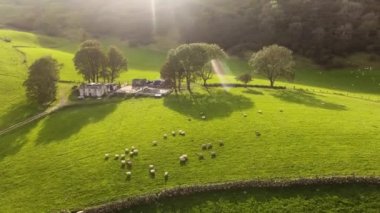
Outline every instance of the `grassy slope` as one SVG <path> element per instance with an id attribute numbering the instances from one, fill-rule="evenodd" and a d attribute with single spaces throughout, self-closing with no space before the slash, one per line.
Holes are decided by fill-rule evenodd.
<path id="1" fill-rule="evenodd" d="M 2 211 L 34 211 L 39 212 L 49 209 L 81 207 L 177 185 L 204 182 L 214 182 L 241 179 L 279 177 L 290 177 L 356 173 L 361 175 L 380 174 L 378 150 L 380 114 L 378 103 L 327 94 L 325 95 L 304 93 L 290 90 L 285 92 L 275 92 L 259 90 L 232 89 L 229 94 L 214 90 L 212 95 L 199 95 L 194 103 L 186 98 L 178 100 L 173 96 L 162 100 L 150 99 L 133 99 L 121 103 L 68 109 L 2 137 L 0 145 L 0 206 Z M 38 37 L 33 34 L 1 30 L 0 35 L 11 34 L 13 45 L 28 46 L 21 49 L 26 52 L 29 64 L 35 58 L 50 53 L 66 66 L 61 75 L 62 79 L 77 80 L 79 76 L 70 68 L 72 53 L 76 47 L 75 43 L 43 37 Z M 164 53 L 140 49 L 122 47 L 128 56 L 130 63 L 130 71 L 122 75 L 120 82 L 136 77 L 158 78 L 157 71 L 165 57 Z M 117 162 L 106 162 L 102 159 L 105 153 L 121 153 L 124 147 L 136 145 L 141 153 L 134 163 L 133 177 L 130 182 L 125 182 L 125 177 Z M 221 148 L 217 147 L 218 157 L 212 161 L 206 152 L 206 161 L 199 162 L 194 154 L 200 151 L 200 144 L 210 142 L 216 143 L 215 139 L 224 139 L 227 147 Z M 162 134 L 179 129 L 187 130 L 188 136 L 161 142 Z M 158 174 L 156 181 L 147 176 L 147 166 L 152 163 L 157 166 Z M 178 156 L 187 152 L 191 158 L 189 166 L 178 166 Z M 246 69 L 242 61 L 234 60 L 229 62 L 233 72 Z M 372 84 L 365 84 L 358 92 L 376 91 L 377 87 Z M 171 178 L 165 185 L 161 177 L 165 170 L 169 171 Z M 198 115 L 201 111 L 205 112 L 210 120 L 201 122 Z M 151 146 L 151 140 L 159 140 L 160 144 L 155 148 Z M 325 78 L 330 82 L 341 82 L 346 85 L 346 81 Z M 256 129 L 264 135 L 260 138 L 256 138 L 255 133 Z M 256 113 L 260 109 L 264 111 L 263 116 Z M 247 118 L 243 118 L 242 112 L 250 114 Z M 305 73 L 310 72 L 314 69 L 305 69 Z M 280 108 L 285 109 L 284 113 L 279 112 Z M 263 79 L 255 82 L 266 83 Z M 193 119 L 190 123 L 188 117 Z"/>
<path id="2" fill-rule="evenodd" d="M 23 61 L 24 60 L 23 55 L 6 42 L 0 41 L 0 99 L 0 128 L 7 126 L 12 123 L 22 120 L 27 117 L 37 112 L 37 108 L 29 105 L 26 100 L 24 90 L 22 86 L 24 80 L 25 80 L 27 72 L 27 68 Z"/>
<path id="3" fill-rule="evenodd" d="M 3 137 L 0 149 L 0 168 L 1 172 L 0 185 L 5 188 L 0 192 L 0 203 L 5 212 L 15 209 L 20 211 L 32 208 L 36 211 L 69 207 L 81 207 L 127 196 L 156 190 L 177 185 L 257 178 L 310 176 L 339 174 L 380 175 L 379 159 L 379 104 L 343 97 L 287 92 L 273 92 L 262 90 L 249 91 L 235 89 L 226 94 L 215 92 L 213 96 L 202 96 L 197 99 L 198 103 L 189 108 L 192 103 L 187 100 L 178 100 L 173 96 L 161 100 L 153 99 L 134 99 L 116 104 L 67 109 L 26 128 L 21 129 Z M 140 155 L 134 160 L 133 177 L 129 182 L 125 180 L 124 170 L 120 169 L 120 163 L 113 160 L 103 161 L 104 153 L 121 154 L 125 148 L 135 145 L 140 151 Z M 219 157 L 212 160 L 206 151 L 206 161 L 198 161 L 195 154 L 201 153 L 200 144 L 212 142 L 216 145 L 218 139 L 225 139 L 226 147 L 215 147 Z M 162 140 L 162 135 L 181 128 L 187 132 L 187 137 L 170 138 L 167 142 Z M 156 180 L 152 180 L 147 173 L 148 164 L 155 164 L 158 172 Z M 178 157 L 185 153 L 190 155 L 190 163 L 186 166 L 179 166 Z M 164 171 L 170 171 L 170 180 L 166 185 L 162 177 Z M 200 111 L 204 111 L 210 120 L 204 121 L 198 120 Z M 160 142 L 158 147 L 151 147 L 153 139 Z M 255 133 L 256 129 L 264 135 L 257 139 Z M 263 115 L 256 113 L 260 108 L 264 111 Z M 242 112 L 246 112 L 250 115 L 244 119 Z M 279 112 L 280 108 L 284 109 L 284 113 Z"/>
<path id="4" fill-rule="evenodd" d="M 324 186 L 302 187 L 296 187 L 280 189 L 256 189 L 241 191 L 235 191 L 197 194 L 197 195 L 180 198 L 176 198 L 164 200 L 151 205 L 139 206 L 123 212 L 131 212 L 143 212 L 147 213 L 152 212 L 162 213 L 181 212 L 191 212 L 195 213 L 208 212 L 220 213 L 263 212 L 376 212 L 380 207 L 380 188 L 376 186 L 350 185 L 344 185 L 342 186 Z"/>

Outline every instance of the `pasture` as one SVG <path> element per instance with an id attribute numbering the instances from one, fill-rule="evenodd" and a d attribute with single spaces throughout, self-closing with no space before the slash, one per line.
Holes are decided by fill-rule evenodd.
<path id="1" fill-rule="evenodd" d="M 193 96 L 186 94 L 172 95 L 162 99 L 116 99 L 111 103 L 79 106 L 66 108 L 36 122 L 0 137 L 0 211 L 5 212 L 40 212 L 64 209 L 77 209 L 176 186 L 252 179 L 289 178 L 355 174 L 363 176 L 380 175 L 380 143 L 380 102 L 365 99 L 360 96 L 379 98 L 379 65 L 373 63 L 374 71 L 357 78 L 352 69 L 319 73 L 318 67 L 303 59 L 302 60 L 297 68 L 298 80 L 294 83 L 278 82 L 290 88 L 286 90 L 274 90 L 250 88 L 236 88 L 225 90 L 218 88 L 206 90 L 197 85 Z M 24 51 L 27 65 L 42 55 L 51 55 L 64 65 L 61 75 L 62 80 L 78 82 L 81 78 L 72 67 L 71 59 L 78 43 L 38 36 L 34 34 L 0 30 L 0 36 L 12 37 L 12 43 L 0 42 L 2 54 L 6 56 L 0 66 L 1 87 L 0 127 L 21 119 L 37 111 L 26 104 L 21 84 L 25 76 L 26 66 L 17 50 Z M 125 83 L 133 78 L 158 78 L 160 68 L 165 58 L 165 52 L 151 50 L 143 48 L 130 48 L 120 43 L 129 61 L 129 71 L 122 74 L 120 81 Z M 127 179 L 127 168 L 121 168 L 121 159 L 114 160 L 114 154 L 122 155 L 133 146 L 140 152 L 132 158 L 131 178 Z M 248 68 L 243 61 L 232 58 L 227 63 L 231 68 L 226 79 L 234 82 L 233 74 Z M 60 96 L 65 97 L 70 91 L 72 84 L 61 84 Z M 187 153 L 189 160 L 185 165 L 180 165 L 178 157 Z M 149 165 L 153 165 L 157 173 L 153 179 L 149 174 Z M 253 84 L 268 84 L 262 77 L 254 80 Z M 368 193 L 373 196 L 374 191 L 359 187 L 360 193 Z M 202 151 L 202 144 L 213 144 L 212 149 Z M 179 130 L 186 131 L 185 137 L 177 134 Z M 169 173 L 168 181 L 164 179 L 165 171 Z M 241 198 L 244 203 L 251 192 Z M 349 76 L 342 80 L 333 77 Z M 333 92 L 347 94 L 351 96 L 333 94 Z M 282 193 L 268 190 L 268 194 Z M 105 160 L 105 154 L 109 154 L 110 158 Z M 320 89 L 330 93 L 319 93 Z M 215 159 L 211 157 L 213 151 L 216 155 Z M 172 131 L 176 131 L 176 136 L 172 136 Z M 198 159 L 200 155 L 204 156 L 203 160 Z M 157 147 L 151 142 L 157 141 Z M 324 195 L 317 193 L 316 197 Z"/>

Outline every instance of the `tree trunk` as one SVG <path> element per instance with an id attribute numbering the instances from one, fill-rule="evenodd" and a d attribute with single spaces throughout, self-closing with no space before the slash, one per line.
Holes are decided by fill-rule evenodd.
<path id="1" fill-rule="evenodd" d="M 188 90 L 190 94 L 192 93 L 191 88 L 191 82 L 189 78 L 190 77 L 186 77 L 187 90 Z"/>
<path id="2" fill-rule="evenodd" d="M 273 87 L 274 87 L 275 80 L 274 82 L 274 80 L 270 80 L 270 86 Z"/>

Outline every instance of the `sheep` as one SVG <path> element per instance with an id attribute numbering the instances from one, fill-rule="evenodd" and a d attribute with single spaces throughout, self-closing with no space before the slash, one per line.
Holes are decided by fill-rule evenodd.
<path id="1" fill-rule="evenodd" d="M 216 158 L 216 152 L 212 151 L 214 152 L 211 152 L 211 156 L 212 158 Z"/>
<path id="2" fill-rule="evenodd" d="M 202 144 L 201 148 L 202 146 L 202 150 L 206 150 L 207 148 L 207 144 Z"/>
<path id="3" fill-rule="evenodd" d="M 214 146 L 210 143 L 207 144 L 207 149 L 212 149 L 213 147 Z"/>

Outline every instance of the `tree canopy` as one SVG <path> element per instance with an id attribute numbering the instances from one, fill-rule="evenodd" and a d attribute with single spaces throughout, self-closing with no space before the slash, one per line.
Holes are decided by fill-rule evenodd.
<path id="1" fill-rule="evenodd" d="M 29 68 L 28 78 L 24 83 L 26 90 L 26 95 L 29 101 L 42 105 L 50 102 L 55 100 L 57 89 L 57 82 L 59 79 L 59 71 L 61 68 L 61 66 L 56 60 L 49 56 L 47 56 L 36 60 Z"/>
<path id="2" fill-rule="evenodd" d="M 169 37 L 173 34 L 178 34 L 178 42 L 184 43 L 201 42 L 213 43 L 217 44 L 230 53 L 239 54 L 247 50 L 257 51 L 263 47 L 275 43 L 292 49 L 295 53 L 314 58 L 318 62 L 325 64 L 333 63 L 334 55 L 343 55 L 360 51 L 380 52 L 380 5 L 378 0 L 328 0 L 321 1 L 311 0 L 239 0 L 238 4 L 233 0 L 183 0 L 179 1 L 167 0 L 157 0 L 155 13 L 153 14 L 150 0 L 130 0 L 126 3 L 118 0 L 110 0 L 106 3 L 102 0 L 83 1 L 79 0 L 53 1 L 43 0 L 0 0 L 7 5 L 7 10 L 3 10 L 0 14 L 0 24 L 14 28 L 37 31 L 53 35 L 58 35 L 82 39 L 87 34 L 99 37 L 104 36 L 116 36 L 129 41 L 132 44 L 146 44 L 154 41 L 158 37 Z"/>
<path id="3" fill-rule="evenodd" d="M 265 47 L 258 52 L 253 54 L 250 59 L 249 63 L 255 72 L 267 77 L 270 82 L 271 87 L 273 87 L 276 80 L 281 77 L 291 81 L 295 77 L 294 68 L 295 63 L 293 59 L 292 51 L 284 47 L 276 45 L 270 45 L 272 46 Z"/>
<path id="4" fill-rule="evenodd" d="M 171 82 L 174 82 L 173 86 L 175 87 L 176 91 L 181 89 L 181 83 L 184 79 L 186 82 L 186 86 L 187 90 L 191 93 L 191 83 L 195 81 L 200 77 L 205 81 L 209 79 L 211 75 L 209 72 L 212 72 L 212 68 L 207 67 L 211 60 L 217 59 L 221 59 L 227 57 L 225 53 L 219 46 L 214 44 L 198 43 L 194 43 L 190 44 L 184 44 L 179 46 L 175 49 L 169 50 L 167 60 L 162 68 L 161 73 L 161 77 Z"/>

